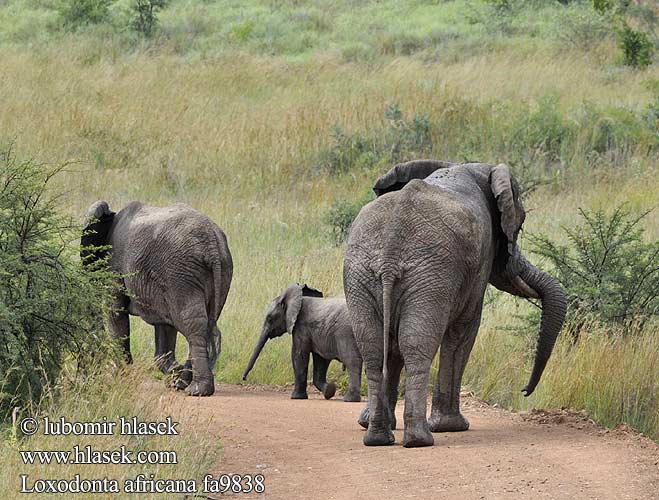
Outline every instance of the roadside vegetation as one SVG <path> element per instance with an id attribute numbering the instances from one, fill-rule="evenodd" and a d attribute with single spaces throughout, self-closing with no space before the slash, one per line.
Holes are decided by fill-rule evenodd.
<path id="1" fill-rule="evenodd" d="M 373 180 L 396 162 L 423 156 L 456 161 L 507 162 L 523 185 L 528 215 L 520 243 L 532 260 L 589 299 L 589 307 L 628 289 L 641 256 L 649 260 L 644 281 L 654 298 L 622 322 L 601 321 L 611 309 L 596 309 L 585 321 L 570 321 L 535 395 L 525 399 L 519 391 L 528 378 L 535 337 L 528 325 L 535 306 L 495 293 L 489 297 L 479 338 L 467 369 L 468 386 L 487 401 L 511 408 L 568 407 L 584 411 L 606 426 L 624 422 L 659 440 L 659 336 L 656 318 L 656 242 L 658 238 L 659 66 L 656 62 L 657 24 L 649 11 L 624 10 L 613 0 L 605 9 L 590 1 L 347 1 L 186 0 L 144 3 L 129 1 L 8 0 L 0 5 L 0 119 L 1 141 L 14 142 L 18 157 L 52 165 L 73 162 L 51 181 L 52 192 L 67 192 L 52 203 L 60 215 L 80 220 L 89 203 L 104 198 L 117 208 L 136 198 L 157 206 L 183 200 L 208 215 L 226 231 L 235 263 L 234 280 L 221 321 L 224 348 L 215 373 L 220 381 L 237 383 L 257 337 L 268 302 L 291 282 L 305 282 L 329 295 L 342 293 L 343 241 L 359 208 L 370 199 Z M 641 218 L 621 234 L 633 236 L 607 268 L 618 281 L 571 283 L 572 274 L 548 254 L 554 249 L 579 260 L 578 235 L 589 235 L 584 213 L 607 225 L 624 206 L 621 224 Z M 155 398 L 99 377 L 100 385 L 88 385 L 90 405 L 100 414 L 112 414 L 115 391 L 125 413 L 160 411 Z M 251 383 L 280 384 L 292 382 L 289 336 L 268 344 L 250 378 Z M 133 351 L 143 367 L 153 356 L 153 331 L 139 320 L 132 320 Z M 75 413 L 72 401 L 83 393 L 62 391 L 50 411 Z M 154 377 L 146 368 L 126 369 L 143 381 Z M 331 376 L 345 382 L 339 366 L 333 366 Z M 179 336 L 179 359 L 186 355 L 183 337 Z M 202 448 L 199 463 L 209 459 Z"/>

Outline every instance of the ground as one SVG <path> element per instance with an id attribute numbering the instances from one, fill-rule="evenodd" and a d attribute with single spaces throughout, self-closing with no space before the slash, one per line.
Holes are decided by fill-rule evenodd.
<path id="1" fill-rule="evenodd" d="M 216 476 L 223 473 L 264 474 L 266 487 L 265 499 L 340 499 L 383 500 L 392 498 L 471 499 L 638 499 L 659 499 L 659 445 L 624 428 L 611 431 L 599 427 L 582 415 L 565 411 L 516 413 L 489 406 L 467 393 L 463 399 L 463 411 L 471 423 L 471 430 L 461 433 L 435 434 L 435 445 L 430 448 L 406 449 L 401 446 L 402 430 L 395 431 L 397 443 L 391 447 L 368 448 L 362 445 L 363 430 L 355 423 L 364 403 L 346 403 L 339 399 L 327 401 L 310 389 L 310 400 L 291 400 L 287 390 L 220 384 L 214 396 L 207 398 L 186 398 L 178 393 L 168 396 L 169 403 L 186 403 L 182 425 L 212 417 L 208 431 L 223 442 L 223 452 L 212 472 Z M 396 411 L 401 426 L 403 406 L 400 402 Z"/>

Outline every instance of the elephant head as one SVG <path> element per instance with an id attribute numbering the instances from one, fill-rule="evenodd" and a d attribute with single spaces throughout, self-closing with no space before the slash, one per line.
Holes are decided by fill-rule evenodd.
<path id="1" fill-rule="evenodd" d="M 292 335 L 296 321 L 302 305 L 302 298 L 306 296 L 311 297 L 323 297 L 323 293 L 305 285 L 295 284 L 290 286 L 280 295 L 271 302 L 268 308 L 260 335 L 251 357 L 242 377 L 244 381 L 256 362 L 266 342 L 270 339 L 276 338 L 281 336 L 287 332 Z"/>
<path id="2" fill-rule="evenodd" d="M 492 193 L 496 201 L 497 212 L 494 219 L 498 224 L 496 253 L 489 281 L 492 285 L 501 290 L 523 298 L 539 298 L 542 303 L 541 322 L 533 369 L 529 382 L 522 390 L 526 397 L 533 393 L 545 368 L 563 324 L 566 314 L 567 302 L 565 293 L 558 281 L 529 262 L 522 253 L 517 243 L 518 236 L 525 219 L 525 211 L 520 199 L 520 188 L 506 165 L 500 164 L 491 168 L 489 179 Z"/>
<path id="3" fill-rule="evenodd" d="M 565 318 L 567 303 L 565 293 L 558 281 L 529 262 L 522 253 L 517 242 L 526 214 L 520 198 L 520 187 L 506 165 L 471 164 L 465 166 L 473 168 L 474 172 L 479 178 L 479 185 L 491 203 L 491 209 L 495 240 L 495 253 L 489 283 L 499 289 L 517 296 L 529 299 L 540 299 L 542 303 L 541 323 L 532 374 L 529 381 L 522 391 L 527 396 L 533 393 L 541 377 L 561 329 Z M 449 162 L 429 160 L 417 160 L 397 165 L 380 177 L 373 188 L 378 196 L 387 192 L 400 189 L 413 179 L 424 179 L 431 184 L 448 173 L 447 169 L 455 165 Z"/>
<path id="4" fill-rule="evenodd" d="M 80 255 L 84 265 L 89 265 L 107 256 L 107 249 L 101 248 L 108 245 L 108 235 L 116 214 L 110 209 L 109 204 L 105 201 L 95 201 L 89 208 L 86 214 L 81 239 L 81 246 Z"/>

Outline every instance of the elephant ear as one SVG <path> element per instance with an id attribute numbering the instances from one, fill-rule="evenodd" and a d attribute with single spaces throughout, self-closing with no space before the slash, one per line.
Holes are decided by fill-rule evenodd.
<path id="1" fill-rule="evenodd" d="M 293 330 L 301 308 L 303 293 L 303 287 L 298 284 L 296 284 L 289 287 L 284 294 L 282 298 L 285 309 L 286 324 L 286 328 L 289 333 L 293 335 Z"/>
<path id="2" fill-rule="evenodd" d="M 302 295 L 305 297 L 313 297 L 320 298 L 324 297 L 323 293 L 320 291 L 316 289 L 310 287 L 306 284 L 305 283 L 302 287 Z"/>
<path id="3" fill-rule="evenodd" d="M 100 248 L 108 245 L 108 235 L 116 214 L 110 209 L 109 204 L 105 201 L 97 201 L 88 208 L 82 230 L 80 254 L 83 264 L 87 265 L 104 258 L 109 250 Z"/>
<path id="4" fill-rule="evenodd" d="M 525 212 L 519 196 L 519 187 L 516 181 L 505 164 L 500 164 L 492 168 L 490 175 L 490 184 L 492 192 L 496 201 L 500 217 L 500 226 L 507 240 L 506 244 L 507 258 L 514 256 L 517 237 L 525 218 Z"/>
<path id="5" fill-rule="evenodd" d="M 380 196 L 386 193 L 402 189 L 408 182 L 414 179 L 424 179 L 437 170 L 441 168 L 449 168 L 455 164 L 446 161 L 432 160 L 414 160 L 405 163 L 401 163 L 396 165 L 377 180 L 373 188 L 376 196 Z"/>

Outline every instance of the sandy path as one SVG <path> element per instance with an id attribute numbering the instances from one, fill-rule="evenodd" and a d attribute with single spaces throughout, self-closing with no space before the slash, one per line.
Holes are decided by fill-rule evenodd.
<path id="1" fill-rule="evenodd" d="M 327 401 L 310 388 L 310 400 L 290 400 L 287 392 L 221 384 L 213 397 L 188 399 L 189 410 L 198 416 L 214 415 L 210 430 L 224 442 L 224 452 L 213 473 L 265 474 L 266 499 L 342 499 L 379 500 L 414 498 L 443 499 L 624 499 L 659 499 L 659 449 L 654 443 L 630 433 L 602 430 L 583 419 L 557 414 L 525 416 L 486 406 L 474 398 L 465 398 L 464 412 L 471 422 L 471 430 L 461 433 L 435 434 L 435 447 L 408 450 L 401 446 L 402 430 L 396 430 L 396 446 L 369 448 L 362 445 L 363 432 L 355 421 L 364 403 L 345 403 L 338 399 Z M 402 423 L 402 406 L 399 402 L 397 413 L 400 427 Z"/>

